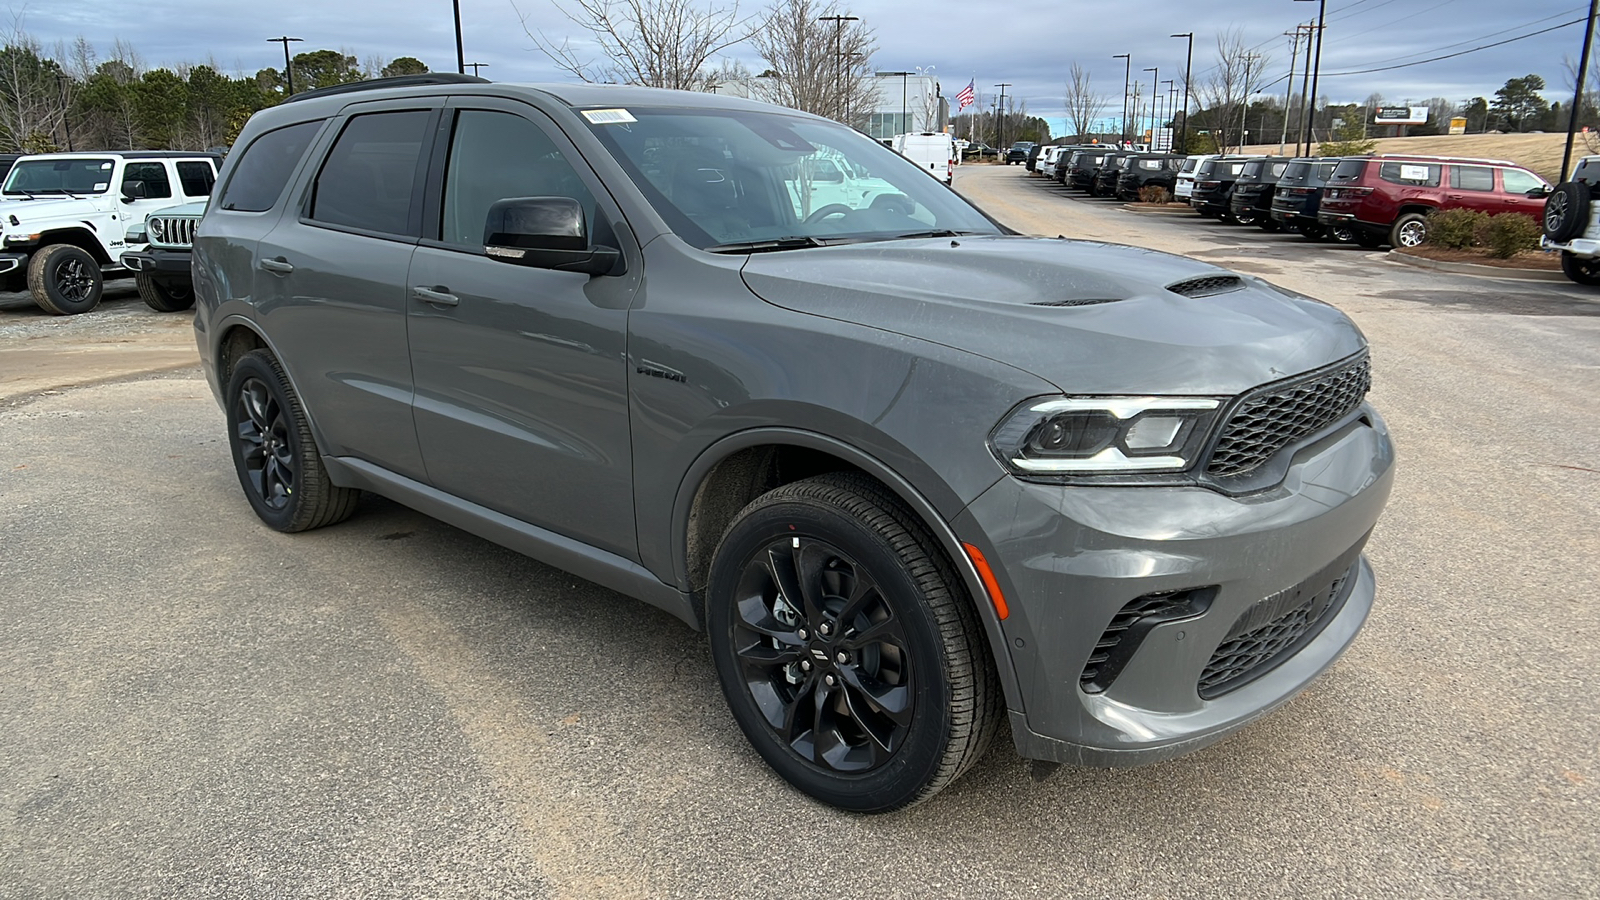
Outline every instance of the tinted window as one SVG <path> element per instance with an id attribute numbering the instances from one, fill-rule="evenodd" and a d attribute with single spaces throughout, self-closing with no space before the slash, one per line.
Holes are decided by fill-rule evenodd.
<path id="1" fill-rule="evenodd" d="M 1200 161 L 1195 159 L 1185 159 L 1180 170 L 1183 173 L 1192 173 Z"/>
<path id="2" fill-rule="evenodd" d="M 1140 161 L 1140 167 L 1149 170 L 1160 170 L 1164 168 L 1165 163 L 1161 160 L 1148 159 Z"/>
<path id="3" fill-rule="evenodd" d="M 1380 167 L 1379 177 L 1384 181 L 1404 185 L 1438 187 L 1441 179 L 1442 166 L 1437 164 L 1401 162 L 1384 162 Z"/>
<path id="4" fill-rule="evenodd" d="M 1316 166 L 1313 173 L 1313 178 L 1318 181 L 1325 182 L 1332 178 L 1339 163 L 1323 163 Z"/>
<path id="5" fill-rule="evenodd" d="M 1573 181 L 1590 184 L 1600 183 L 1600 159 L 1584 159 L 1578 166 L 1572 177 Z"/>
<path id="6" fill-rule="evenodd" d="M 1295 162 L 1286 165 L 1280 179 L 1281 183 L 1297 184 L 1305 181 L 1306 177 L 1310 174 L 1312 167 L 1311 163 Z"/>
<path id="7" fill-rule="evenodd" d="M 322 125 L 321 119 L 290 126 L 265 133 L 251 142 L 234 165 L 222 198 L 222 209 L 245 211 L 264 211 L 272 208 L 296 166 Z"/>
<path id="8" fill-rule="evenodd" d="M 1275 179 L 1282 176 L 1288 164 L 1279 162 L 1272 165 L 1270 170 L 1271 174 Z"/>
<path id="9" fill-rule="evenodd" d="M 1217 168 L 1216 160 L 1206 160 L 1201 162 L 1198 170 L 1196 174 L 1198 178 L 1207 178 L 1214 174 Z"/>
<path id="10" fill-rule="evenodd" d="M 1494 190 L 1493 170 L 1489 167 L 1473 166 L 1451 166 L 1451 184 L 1455 189 L 1490 192 Z"/>
<path id="11" fill-rule="evenodd" d="M 1253 177 L 1259 175 L 1263 168 L 1263 163 L 1257 162 L 1252 162 L 1245 164 L 1241 173 L 1244 176 Z"/>
<path id="12" fill-rule="evenodd" d="M 210 163 L 189 161 L 176 163 L 178 175 L 184 194 L 190 197 L 200 197 L 209 196 L 215 183 L 215 173 Z"/>
<path id="13" fill-rule="evenodd" d="M 352 117 L 335 143 L 315 182 L 309 216 L 314 221 L 392 234 L 409 234 L 409 221 L 419 161 L 432 113 L 425 110 L 375 113 Z"/>
<path id="14" fill-rule="evenodd" d="M 1363 159 L 1347 159 L 1339 162 L 1330 178 L 1335 181 L 1348 181 L 1360 179 L 1364 173 L 1367 161 Z"/>
<path id="15" fill-rule="evenodd" d="M 527 119 L 507 113 L 470 110 L 458 114 L 446 176 L 441 239 L 450 244 L 473 247 L 483 247 L 487 214 L 492 203 L 505 198 L 546 196 L 567 197 L 579 201 L 584 208 L 587 226 L 592 230 L 595 224 L 595 201 L 571 165 L 543 130 Z M 827 163 L 835 181 L 843 181 L 842 172 L 828 160 L 816 160 L 815 164 Z"/>
<path id="16" fill-rule="evenodd" d="M 144 197 L 149 199 L 170 198 L 173 193 L 165 164 L 161 162 L 130 162 L 125 165 L 122 190 L 126 195 L 131 182 L 142 182 L 144 190 Z"/>
<path id="17" fill-rule="evenodd" d="M 1504 189 L 1507 193 L 1524 194 L 1536 188 L 1544 188 L 1544 182 L 1528 172 L 1510 169 L 1503 169 L 1503 177 Z"/>

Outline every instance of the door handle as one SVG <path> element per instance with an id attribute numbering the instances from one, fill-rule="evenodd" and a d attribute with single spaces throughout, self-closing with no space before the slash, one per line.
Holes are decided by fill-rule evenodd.
<path id="1" fill-rule="evenodd" d="M 443 306 L 457 306 L 460 302 L 458 297 L 447 292 L 448 289 L 440 290 L 418 287 L 413 287 L 413 293 L 416 298 L 431 304 Z"/>
<path id="2" fill-rule="evenodd" d="M 281 257 L 277 258 L 264 258 L 259 261 L 260 267 L 264 270 L 278 274 L 288 274 L 294 272 L 294 266 Z"/>

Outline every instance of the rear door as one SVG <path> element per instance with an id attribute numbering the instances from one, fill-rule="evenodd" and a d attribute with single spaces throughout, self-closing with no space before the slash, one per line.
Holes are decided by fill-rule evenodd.
<path id="1" fill-rule="evenodd" d="M 288 212 L 258 246 L 256 278 L 257 314 L 274 340 L 318 431 L 324 453 L 359 458 L 418 481 L 427 480 L 411 414 L 413 384 L 406 338 L 407 275 L 421 222 L 421 185 L 443 98 L 422 97 L 349 106 L 334 124 L 331 144 L 289 203 Z"/>
<path id="2" fill-rule="evenodd" d="M 1466 165 L 1450 165 L 1449 170 L 1449 187 L 1445 192 L 1446 208 L 1464 208 L 1492 215 L 1502 211 L 1502 199 L 1496 188 L 1495 169 L 1490 166 Z"/>
<path id="3" fill-rule="evenodd" d="M 485 507 L 637 561 L 638 553 L 634 523 L 630 427 L 628 413 L 627 316 L 641 276 L 638 250 L 630 245 L 620 213 L 581 156 L 547 117 L 524 103 L 480 97 L 455 99 L 441 128 L 423 240 L 412 262 L 407 301 L 417 429 L 429 476 L 438 488 Z M 627 276 L 610 277 L 527 267 L 490 259 L 483 250 L 489 206 L 502 198 L 567 196 L 582 204 L 592 241 L 621 246 L 630 263 Z"/>

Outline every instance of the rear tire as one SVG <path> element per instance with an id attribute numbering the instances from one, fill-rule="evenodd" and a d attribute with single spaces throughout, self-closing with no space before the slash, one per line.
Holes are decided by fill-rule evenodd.
<path id="1" fill-rule="evenodd" d="M 1397 218 L 1391 227 L 1389 235 L 1389 244 L 1396 249 L 1409 249 L 1417 247 L 1427 242 L 1428 229 L 1426 215 L 1413 212 L 1404 214 Z"/>
<path id="2" fill-rule="evenodd" d="M 140 297 L 151 309 L 161 312 L 176 312 L 193 308 L 194 296 L 192 289 L 187 286 L 167 285 L 140 271 L 135 277 L 137 289 Z"/>
<path id="3" fill-rule="evenodd" d="M 34 254 L 28 266 L 27 283 L 36 304 L 46 311 L 56 315 L 74 315 L 88 312 L 99 304 L 103 295 L 103 278 L 98 261 L 88 252 L 74 245 L 56 244 L 44 247 Z"/>
<path id="4" fill-rule="evenodd" d="M 1600 259 L 1579 257 L 1567 251 L 1562 251 L 1561 261 L 1563 273 L 1574 283 L 1586 286 L 1600 286 Z"/>
<path id="5" fill-rule="evenodd" d="M 738 514 L 715 553 L 707 596 L 707 629 L 714 662 L 732 714 L 757 752 L 791 785 L 825 803 L 858 812 L 886 812 L 922 802 L 950 783 L 982 756 L 1001 719 L 1001 694 L 973 604 L 959 577 L 920 522 L 878 483 L 859 475 L 835 473 L 785 485 L 759 497 Z"/>

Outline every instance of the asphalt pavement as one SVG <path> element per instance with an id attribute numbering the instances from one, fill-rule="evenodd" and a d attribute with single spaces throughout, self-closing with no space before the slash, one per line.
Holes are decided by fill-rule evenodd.
<path id="1" fill-rule="evenodd" d="M 1322 298 L 1351 314 L 1373 340 L 1374 399 L 1394 430 L 1401 460 L 1394 497 L 1367 548 L 1380 582 L 1375 612 L 1350 652 L 1296 701 L 1224 742 L 1173 762 L 1132 770 L 1034 769 L 1003 740 L 953 787 L 914 810 L 874 818 L 839 813 L 789 790 L 744 743 L 719 694 L 704 639 L 664 614 L 375 497 L 343 525 L 292 537 L 263 528 L 242 498 L 223 440 L 223 417 L 194 367 L 25 395 L 0 408 L 0 897 L 1376 897 L 1591 897 L 1600 889 L 1600 292 L 1411 270 L 1369 252 L 1210 223 L 1148 218 L 1066 196 L 1013 166 L 961 168 L 955 187 L 1016 228 L 1187 252 Z M 0 342 L 17 323 L 27 312 L 0 308 Z"/>

